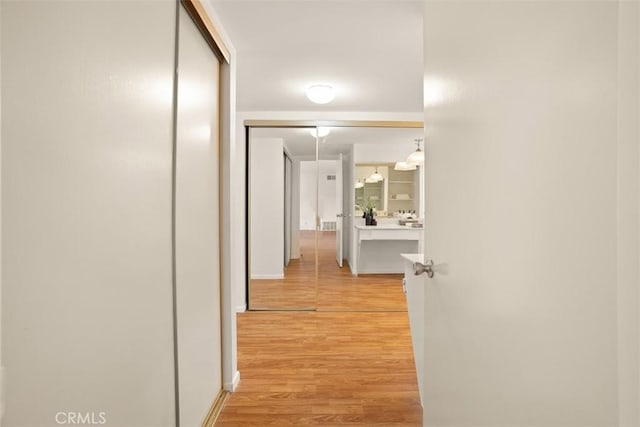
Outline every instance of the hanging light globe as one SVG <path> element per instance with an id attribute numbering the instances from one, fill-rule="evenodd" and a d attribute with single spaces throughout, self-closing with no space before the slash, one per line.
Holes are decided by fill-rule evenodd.
<path id="1" fill-rule="evenodd" d="M 372 181 L 379 182 L 384 180 L 384 176 L 378 172 L 378 168 L 376 166 L 375 171 L 373 174 L 369 176 L 369 180 Z"/>
<path id="2" fill-rule="evenodd" d="M 425 160 L 424 153 L 421 149 L 420 147 L 420 143 L 423 139 L 415 139 L 415 140 L 417 147 L 416 151 L 415 151 L 409 155 L 406 161 L 409 165 L 413 165 L 415 166 L 419 165 L 423 165 Z"/>

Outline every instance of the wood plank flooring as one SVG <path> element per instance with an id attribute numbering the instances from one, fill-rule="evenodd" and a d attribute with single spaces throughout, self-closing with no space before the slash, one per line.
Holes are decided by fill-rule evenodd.
<path id="1" fill-rule="evenodd" d="M 335 257 L 335 232 L 320 232 L 318 242 L 318 271 L 316 280 L 315 251 L 315 236 L 313 231 L 301 231 L 300 242 L 302 257 L 291 261 L 285 270 L 285 278 L 277 280 L 251 280 L 249 307 L 253 309 L 287 310 L 316 309 L 320 311 L 407 311 L 406 302 L 402 289 L 402 275 L 361 275 L 357 277 L 352 275 L 348 265 L 339 269 Z"/>
<path id="2" fill-rule="evenodd" d="M 319 243 L 318 290 L 315 286 L 316 270 L 313 251 L 315 237 L 310 233 L 303 238 L 303 259 L 288 266 L 285 281 L 252 281 L 253 307 L 274 308 L 289 310 L 315 306 L 318 311 L 251 311 L 238 314 L 238 368 L 241 374 L 240 386 L 228 399 L 215 426 L 422 426 L 422 419 L 405 297 L 402 292 L 401 275 L 382 275 L 352 276 L 348 267 L 339 268 L 335 260 L 334 233 L 322 233 Z"/>
<path id="3" fill-rule="evenodd" d="M 422 412 L 419 400 L 407 314 L 399 312 L 247 312 L 238 315 L 238 367 L 241 373 L 241 381 L 238 389 L 228 400 L 217 422 L 216 426 L 259 426 L 264 425 L 287 426 L 328 426 L 349 425 L 372 426 L 422 426 Z"/>

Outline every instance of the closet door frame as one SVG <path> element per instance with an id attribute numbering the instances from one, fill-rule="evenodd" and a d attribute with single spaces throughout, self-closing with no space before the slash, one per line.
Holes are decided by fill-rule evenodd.
<path id="1" fill-rule="evenodd" d="M 387 128 L 424 128 L 424 123 L 420 121 L 393 121 L 371 120 L 272 120 L 248 119 L 243 121 L 245 141 L 245 186 L 244 190 L 245 204 L 244 218 L 245 256 L 244 263 L 245 306 L 248 311 L 265 309 L 255 309 L 251 307 L 250 300 L 251 237 L 250 216 L 251 212 L 250 193 L 250 151 L 251 129 L 262 128 L 295 128 L 342 127 Z M 319 137 L 315 140 L 316 149 L 315 155 L 316 167 L 316 193 L 315 208 L 316 212 L 315 255 L 315 277 L 317 283 L 318 277 L 318 236 L 319 224 L 318 209 L 319 205 L 318 196 L 319 179 L 318 172 L 318 157 Z M 313 311 L 317 310 L 317 302 L 318 298 L 316 285 L 316 297 Z M 277 307 L 269 310 L 278 310 Z"/>
<path id="2" fill-rule="evenodd" d="M 220 315 L 221 335 L 221 357 L 222 389 L 211 405 L 202 426 L 212 426 L 221 410 L 229 392 L 233 392 L 238 381 L 237 367 L 235 315 L 232 310 L 231 289 L 227 268 L 230 253 L 229 240 L 223 225 L 229 218 L 228 197 L 225 197 L 229 180 L 223 157 L 226 145 L 230 145 L 230 131 L 232 114 L 229 94 L 232 90 L 231 53 L 218 30 L 200 0 L 179 0 L 176 11 L 177 19 L 180 5 L 184 8 L 219 61 L 218 96 L 218 133 L 217 156 L 218 160 L 219 252 Z M 172 232 L 174 243 L 176 238 L 175 215 L 176 210 L 175 195 L 176 138 L 174 136 L 174 145 L 173 222 Z M 174 301 L 174 333 L 177 334 L 176 289 L 175 268 L 176 250 L 175 242 L 173 247 Z M 179 425 L 178 396 L 177 347 L 175 347 L 176 372 L 176 425 Z M 176 38 L 176 50 L 178 45 L 178 32 Z"/>

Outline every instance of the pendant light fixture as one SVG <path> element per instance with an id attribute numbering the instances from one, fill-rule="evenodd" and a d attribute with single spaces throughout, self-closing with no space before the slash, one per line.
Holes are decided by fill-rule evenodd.
<path id="1" fill-rule="evenodd" d="M 384 179 L 383 175 L 378 172 L 378 168 L 376 166 L 375 171 L 373 174 L 369 176 L 369 180 L 371 181 L 378 182 L 385 180 Z"/>
<path id="2" fill-rule="evenodd" d="M 420 143 L 424 140 L 420 138 L 417 138 L 414 140 L 417 146 L 417 147 L 416 151 L 415 151 L 408 156 L 406 163 L 416 166 L 417 165 L 423 165 L 424 163 L 424 152 L 423 152 L 420 147 Z"/>
<path id="3" fill-rule="evenodd" d="M 355 184 L 355 188 L 357 189 L 362 188 L 364 187 L 364 183 L 359 180 L 361 179 L 357 179 L 357 182 Z"/>

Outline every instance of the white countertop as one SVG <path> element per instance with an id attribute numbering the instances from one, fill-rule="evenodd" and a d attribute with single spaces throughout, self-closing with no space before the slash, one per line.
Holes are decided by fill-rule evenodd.
<path id="1" fill-rule="evenodd" d="M 424 258 L 424 254 L 420 253 L 414 253 L 410 254 L 401 254 L 399 255 L 408 261 L 413 263 L 418 262 L 423 262 Z"/>
<path id="2" fill-rule="evenodd" d="M 375 226 L 369 226 L 357 224 L 354 227 L 361 230 L 407 230 L 405 229 L 414 230 L 418 230 L 422 231 L 424 229 L 421 227 L 419 228 L 408 225 L 401 225 L 392 223 L 388 224 L 382 223 L 384 224 L 379 224 Z"/>

